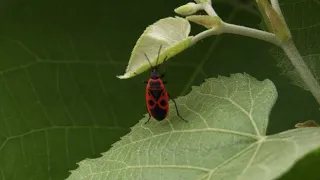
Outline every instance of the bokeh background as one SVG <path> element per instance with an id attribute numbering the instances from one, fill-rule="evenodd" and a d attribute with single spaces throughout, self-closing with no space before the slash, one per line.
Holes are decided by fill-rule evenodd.
<path id="1" fill-rule="evenodd" d="M 88 1 L 80 0 L 1 0 L 0 5 L 0 180 L 58 180 L 68 178 L 69 171 L 77 167 L 76 163 L 86 158 L 97 158 L 131 129 L 145 114 L 145 85 L 140 81 L 148 79 L 148 72 L 128 80 L 117 79 L 116 75 L 123 74 L 136 41 L 147 26 L 162 18 L 176 16 L 173 9 L 188 2 L 184 0 L 164 0 L 160 1 L 138 0 L 127 1 L 95 0 Z M 245 37 L 225 34 L 217 37 L 209 37 L 166 62 L 167 89 L 173 97 L 187 95 L 192 86 L 199 85 L 207 78 L 246 72 L 260 80 L 268 78 L 275 83 L 280 96 L 271 112 L 268 135 L 294 128 L 296 123 L 311 119 L 319 121 L 319 106 L 310 93 L 290 83 L 288 79 L 281 75 L 282 70 L 277 67 L 278 60 L 269 52 L 274 46 L 268 43 Z M 252 0 L 213 0 L 215 11 L 227 22 L 260 29 L 260 16 Z M 304 19 L 309 11 L 304 9 L 300 11 L 298 7 L 311 7 L 317 4 L 316 1 L 293 1 L 283 1 L 284 13 L 294 14 L 302 19 L 288 21 L 289 25 L 295 29 L 294 34 L 310 23 L 315 23 Z M 200 26 L 192 24 L 192 35 L 205 30 Z M 288 175 L 287 180 L 297 177 Z M 319 164 L 319 155 L 314 163 Z"/>

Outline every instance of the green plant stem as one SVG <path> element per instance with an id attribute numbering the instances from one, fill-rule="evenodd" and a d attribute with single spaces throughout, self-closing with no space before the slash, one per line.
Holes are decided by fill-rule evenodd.
<path id="1" fill-rule="evenodd" d="M 267 32 L 247 27 L 238 25 L 231 24 L 221 21 L 222 23 L 218 26 L 211 29 L 209 29 L 198 34 L 192 39 L 191 44 L 192 45 L 196 44 L 199 41 L 209 36 L 222 34 L 223 33 L 235 34 L 254 38 L 266 41 L 272 43 L 276 45 L 280 45 L 274 34 L 272 33 Z"/>
<path id="2" fill-rule="evenodd" d="M 276 45 L 279 45 L 279 43 L 274 34 L 264 31 L 256 29 L 238 25 L 226 23 L 223 24 L 224 33 L 227 33 L 240 35 L 254 38 L 266 41 L 272 43 Z"/>
<path id="3" fill-rule="evenodd" d="M 203 6 L 203 10 L 210 16 L 218 16 L 214 9 L 212 8 L 211 4 L 207 3 L 203 3 L 202 6 Z"/>
<path id="4" fill-rule="evenodd" d="M 254 38 L 266 41 L 274 44 L 282 48 L 295 68 L 299 75 L 315 98 L 320 105 L 320 86 L 301 56 L 294 43 L 292 39 L 286 40 L 282 42 L 276 38 L 275 34 L 260 30 L 238 25 L 232 24 L 227 23 L 221 20 L 221 23 L 215 27 L 202 32 L 198 34 L 193 38 L 191 42 L 191 46 L 195 44 L 199 41 L 209 36 L 215 35 L 219 35 L 224 33 L 235 34 Z M 271 5 L 277 12 L 283 20 L 286 27 L 288 27 L 284 18 L 282 14 L 280 6 L 278 0 L 271 0 Z M 212 7 L 208 2 L 207 4 L 203 4 L 203 8 L 209 16 L 218 16 Z M 290 34 L 289 28 L 287 28 Z"/>
<path id="5" fill-rule="evenodd" d="M 279 42 L 274 34 L 264 31 L 243 26 L 231 24 L 225 22 L 221 20 L 221 24 L 220 24 L 215 27 L 202 32 L 198 34 L 192 39 L 191 44 L 192 45 L 196 44 L 199 41 L 209 36 L 222 34 L 223 33 L 236 34 L 254 38 L 270 42 L 276 45 L 280 45 Z M 210 0 L 210 3 L 204 3 L 202 4 L 203 8 L 209 16 L 216 16 L 220 17 L 218 15 L 213 8 Z"/>
<path id="6" fill-rule="evenodd" d="M 313 95 L 319 104 L 320 104 L 320 86 L 316 79 L 315 78 L 306 64 L 303 59 L 291 38 L 290 40 L 283 42 L 280 47 L 281 47 L 286 54 L 298 73 L 305 84 Z"/>

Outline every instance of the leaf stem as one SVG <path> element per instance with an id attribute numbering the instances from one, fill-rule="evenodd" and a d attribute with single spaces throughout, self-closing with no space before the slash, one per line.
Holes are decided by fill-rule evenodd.
<path id="1" fill-rule="evenodd" d="M 238 25 L 226 23 L 224 23 L 224 32 L 227 33 L 240 35 L 254 38 L 266 41 L 272 43 L 276 45 L 279 45 L 279 43 L 274 34 L 264 31 L 256 29 Z"/>
<path id="2" fill-rule="evenodd" d="M 218 35 L 222 33 L 220 28 L 214 27 L 214 28 L 204 31 L 198 34 L 192 38 L 190 46 L 194 45 L 195 44 L 199 41 L 207 37 L 214 35 Z"/>
<path id="3" fill-rule="evenodd" d="M 210 3 L 203 3 L 202 6 L 203 6 L 203 10 L 210 16 L 218 16 L 214 9 L 212 7 Z"/>
<path id="4" fill-rule="evenodd" d="M 320 105 L 320 86 L 316 79 L 315 78 L 306 64 L 303 59 L 291 38 L 290 40 L 286 41 L 281 44 L 281 47 L 286 54 L 298 73 L 306 85 L 317 101 Z"/>
<path id="5" fill-rule="evenodd" d="M 280 45 L 278 40 L 277 40 L 275 35 L 272 33 L 267 32 L 256 29 L 238 25 L 230 24 L 222 21 L 222 24 L 218 26 L 211 29 L 209 29 L 198 34 L 192 39 L 191 44 L 192 45 L 196 44 L 199 41 L 209 36 L 222 34 L 223 33 L 235 34 L 245 36 L 262 40 L 272 43 L 276 45 Z"/>
<path id="6" fill-rule="evenodd" d="M 219 35 L 223 33 L 235 34 L 254 38 L 270 42 L 276 45 L 280 45 L 278 40 L 277 40 L 275 35 L 272 33 L 256 29 L 238 25 L 232 24 L 227 23 L 221 20 L 221 24 L 217 26 L 202 32 L 198 34 L 192 39 L 191 44 L 192 45 L 196 44 L 199 41 L 209 36 L 215 35 Z M 217 13 L 215 11 L 212 6 L 211 1 L 208 2 L 210 3 L 202 3 L 203 9 L 210 16 L 215 16 L 219 17 Z"/>

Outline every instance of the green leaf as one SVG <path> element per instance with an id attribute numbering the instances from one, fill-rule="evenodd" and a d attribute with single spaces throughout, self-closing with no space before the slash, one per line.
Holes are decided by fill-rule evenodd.
<path id="1" fill-rule="evenodd" d="M 303 57 L 303 59 L 307 64 L 320 84 L 320 63 L 320 45 L 319 47 L 320 28 L 319 24 L 320 20 L 319 1 L 300 1 L 294 2 L 286 0 L 287 1 L 281 1 L 281 8 L 290 30 L 292 34 L 292 37 L 300 53 Z M 282 69 L 282 74 L 289 78 L 293 84 L 300 87 L 305 90 L 308 90 L 304 83 L 287 57 L 280 48 L 273 48 L 271 51 L 272 55 L 278 60 L 278 66 Z"/>
<path id="2" fill-rule="evenodd" d="M 185 18 L 192 22 L 196 23 L 205 27 L 209 29 L 209 28 L 213 28 L 221 25 L 222 21 L 221 20 L 218 16 L 200 15 L 190 15 L 192 16 L 188 16 Z"/>
<path id="3" fill-rule="evenodd" d="M 259 81 L 246 74 L 235 74 L 230 77 L 209 78 L 200 86 L 195 88 L 187 95 L 176 100 L 181 114 L 190 122 L 186 123 L 181 121 L 172 107 L 168 120 L 160 122 L 153 121 L 146 125 L 144 123 L 148 117 L 142 119 L 138 124 L 133 127 L 130 133 L 114 144 L 112 148 L 101 157 L 96 159 L 87 159 L 79 163 L 80 167 L 72 172 L 68 180 L 87 179 L 154 179 L 194 179 L 259 180 L 270 180 L 278 177 L 288 170 L 303 156 L 320 147 L 320 128 L 301 128 L 267 136 L 266 131 L 270 111 L 277 98 L 277 94 L 274 84 L 269 80 Z"/>
<path id="4" fill-rule="evenodd" d="M 131 54 L 127 68 L 125 74 L 117 77 L 121 79 L 125 79 L 130 78 L 136 75 L 145 71 L 150 68 L 150 64 L 153 66 L 158 65 L 164 62 L 165 58 L 167 60 L 189 47 L 191 42 L 192 36 L 189 36 L 190 30 L 190 25 L 187 19 L 177 17 L 173 18 L 169 17 L 167 18 L 161 19 L 156 22 L 148 27 L 146 29 L 137 42 Z M 151 59 L 149 64 L 148 59 Z"/>

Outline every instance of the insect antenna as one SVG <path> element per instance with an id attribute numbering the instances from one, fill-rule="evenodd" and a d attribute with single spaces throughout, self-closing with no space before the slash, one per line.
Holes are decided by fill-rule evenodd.
<path id="1" fill-rule="evenodd" d="M 158 66 L 158 62 L 161 50 L 162 46 L 161 44 L 160 47 L 158 51 L 158 56 L 156 62 L 156 68 Z"/>
<path id="2" fill-rule="evenodd" d="M 150 60 L 149 59 L 145 53 L 144 54 L 146 58 L 149 63 L 149 65 L 152 67 L 150 68 L 154 68 L 151 64 Z"/>

